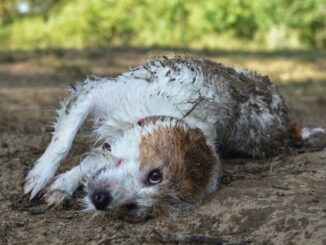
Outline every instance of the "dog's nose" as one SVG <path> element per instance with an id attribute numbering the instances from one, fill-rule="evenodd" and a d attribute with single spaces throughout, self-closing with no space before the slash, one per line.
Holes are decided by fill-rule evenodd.
<path id="1" fill-rule="evenodd" d="M 112 200 L 112 198 L 111 194 L 107 191 L 100 191 L 93 193 L 92 197 L 92 201 L 96 208 L 96 209 L 100 210 L 104 210 Z"/>

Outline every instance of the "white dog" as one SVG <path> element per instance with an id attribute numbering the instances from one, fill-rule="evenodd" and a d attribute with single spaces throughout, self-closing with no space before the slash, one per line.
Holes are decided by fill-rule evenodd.
<path id="1" fill-rule="evenodd" d="M 204 59 L 175 57 L 171 59 L 157 59 L 114 78 L 89 79 L 74 88 L 69 98 L 62 103 L 62 107 L 58 112 L 58 118 L 51 142 L 46 150 L 26 177 L 25 191 L 32 199 L 52 180 L 61 162 L 69 151 L 76 133 L 86 118 L 91 114 L 94 119 L 94 131 L 97 142 L 102 142 L 102 146 L 94 148 L 80 164 L 69 171 L 58 176 L 46 190 L 46 198 L 49 205 L 58 205 L 66 198 L 73 195 L 78 186 L 85 182 L 87 209 L 105 210 L 120 207 L 131 207 L 131 214 L 135 217 L 142 217 L 164 213 L 189 207 L 201 200 L 206 195 L 217 189 L 221 166 L 218 154 L 225 155 L 238 155 L 254 157 L 264 157 L 278 153 L 286 148 L 290 137 L 290 130 L 286 106 L 276 88 L 267 78 L 245 70 L 236 70 L 221 64 L 217 64 Z"/>

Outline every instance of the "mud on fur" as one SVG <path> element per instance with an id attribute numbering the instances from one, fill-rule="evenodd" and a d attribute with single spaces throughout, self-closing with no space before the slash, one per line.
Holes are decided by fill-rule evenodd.
<path id="1" fill-rule="evenodd" d="M 32 199 L 47 186 L 45 195 L 48 205 L 59 205 L 67 198 L 71 196 L 80 185 L 84 185 L 86 195 L 84 199 L 85 209 L 89 211 L 99 210 L 103 211 L 122 208 L 126 208 L 126 215 L 135 220 L 140 220 L 190 208 L 199 203 L 208 195 L 217 190 L 221 173 L 221 164 L 220 157 L 239 155 L 249 157 L 266 157 L 287 151 L 294 141 L 307 140 L 312 134 L 324 132 L 323 128 L 311 129 L 302 129 L 296 125 L 294 130 L 289 120 L 287 108 L 275 85 L 266 77 L 247 70 L 236 69 L 204 59 L 188 57 L 176 57 L 152 60 L 141 66 L 113 78 L 92 78 L 74 86 L 69 97 L 63 101 L 49 146 L 26 177 L 25 192 Z M 53 179 L 61 162 L 70 150 L 75 135 L 87 117 L 92 117 L 94 121 L 94 140 L 101 143 L 90 151 L 79 165 Z"/>

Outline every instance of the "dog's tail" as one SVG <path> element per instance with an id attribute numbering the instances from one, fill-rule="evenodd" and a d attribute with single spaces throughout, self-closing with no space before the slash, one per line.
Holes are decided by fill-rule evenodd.
<path id="1" fill-rule="evenodd" d="M 322 149 L 326 147 L 326 129 L 321 127 L 301 127 L 298 123 L 294 123 L 292 126 L 292 133 L 293 139 L 297 146 L 304 146 L 316 148 L 320 148 Z"/>
<path id="2" fill-rule="evenodd" d="M 326 132 L 324 128 L 318 127 L 314 128 L 304 127 L 303 129 L 302 127 L 301 134 L 302 140 L 310 140 L 308 139 L 315 136 L 313 135 L 320 134 L 324 134 L 326 137 Z"/>

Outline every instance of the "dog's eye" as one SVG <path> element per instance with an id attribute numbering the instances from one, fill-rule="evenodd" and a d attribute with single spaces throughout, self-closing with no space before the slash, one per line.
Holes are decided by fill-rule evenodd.
<path id="1" fill-rule="evenodd" d="M 102 150 L 112 151 L 111 150 L 111 145 L 109 143 L 105 142 L 102 146 Z"/>
<path id="2" fill-rule="evenodd" d="M 161 182 L 162 178 L 162 174 L 160 170 L 159 169 L 155 169 L 151 171 L 150 172 L 148 175 L 148 181 L 147 179 L 148 184 L 155 185 Z"/>

